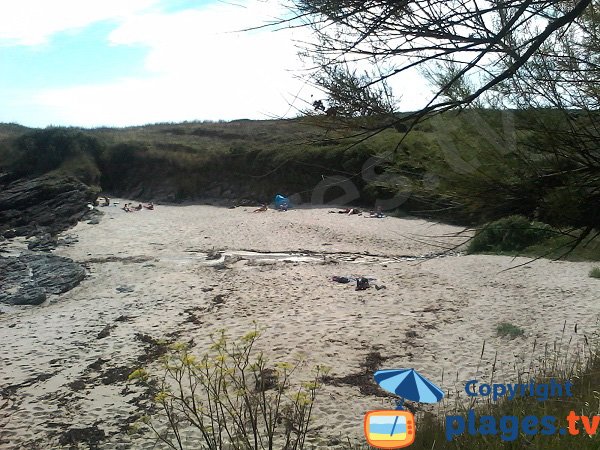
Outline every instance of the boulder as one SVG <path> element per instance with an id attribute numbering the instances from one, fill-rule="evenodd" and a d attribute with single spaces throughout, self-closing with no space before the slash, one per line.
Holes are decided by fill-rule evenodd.
<path id="1" fill-rule="evenodd" d="M 86 274 L 84 267 L 67 258 L 52 255 L 27 253 L 17 257 L 0 257 L 0 303 L 15 305 L 37 305 L 43 303 L 49 294 L 61 294 L 68 291 L 78 285 L 84 278 Z"/>
<path id="2" fill-rule="evenodd" d="M 36 178 L 20 179 L 8 182 L 0 180 L 0 234 L 8 238 L 16 236 L 28 236 L 46 233 L 55 235 L 75 225 L 89 210 L 88 203 L 94 203 L 97 195 L 97 190 L 86 185 L 73 177 L 47 174 Z"/>
<path id="3" fill-rule="evenodd" d="M 50 252 L 56 248 L 58 244 L 58 240 L 56 236 L 53 236 L 48 233 L 42 233 L 31 239 L 28 243 L 28 249 L 33 251 L 37 251 Z"/>

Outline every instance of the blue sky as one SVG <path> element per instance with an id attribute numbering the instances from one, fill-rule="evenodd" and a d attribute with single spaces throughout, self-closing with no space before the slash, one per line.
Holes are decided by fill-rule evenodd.
<path id="1" fill-rule="evenodd" d="M 21 0 L 0 3 L 0 122 L 14 122 L 29 126 L 68 125 L 88 127 L 137 125 L 149 123 L 248 118 L 261 119 L 295 115 L 298 109 L 305 108 L 311 95 L 322 96 L 304 81 L 306 74 L 297 56 L 295 42 L 310 40 L 309 29 L 277 31 L 237 32 L 282 15 L 284 10 L 277 0 L 237 0 L 233 2 L 202 0 L 52 0 Z M 420 94 L 411 89 L 412 98 L 405 105 L 409 108 Z"/>

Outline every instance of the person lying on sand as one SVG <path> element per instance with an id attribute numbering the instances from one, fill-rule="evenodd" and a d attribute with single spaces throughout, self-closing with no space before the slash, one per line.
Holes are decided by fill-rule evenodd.
<path id="1" fill-rule="evenodd" d="M 149 203 L 145 205 L 144 204 L 144 208 L 148 209 L 149 210 L 153 210 L 154 208 L 154 206 L 152 202 Z"/>
<path id="2" fill-rule="evenodd" d="M 128 203 L 126 203 L 122 209 L 126 212 L 132 212 L 131 207 L 130 209 L 130 204 Z"/>
<path id="3" fill-rule="evenodd" d="M 258 212 L 262 212 L 267 211 L 268 208 L 266 204 L 261 204 L 261 206 L 252 212 L 254 213 Z"/>
<path id="4" fill-rule="evenodd" d="M 351 215 L 354 214 L 362 214 L 360 210 L 355 208 L 348 208 L 340 210 L 337 211 L 333 210 L 327 211 L 330 213 L 335 213 Z"/>
<path id="5" fill-rule="evenodd" d="M 371 210 L 368 216 L 364 216 L 367 218 L 382 218 L 386 217 L 382 212 L 382 211 L 381 207 L 378 207 L 376 211 Z"/>
<path id="6" fill-rule="evenodd" d="M 138 204 L 138 206 L 133 208 L 135 211 L 139 211 L 143 209 L 143 208 L 142 204 Z"/>

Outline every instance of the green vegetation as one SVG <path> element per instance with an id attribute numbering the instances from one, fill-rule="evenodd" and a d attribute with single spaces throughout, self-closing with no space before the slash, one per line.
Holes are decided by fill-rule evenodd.
<path id="1" fill-rule="evenodd" d="M 46 173 L 58 169 L 63 165 L 69 165 L 65 170 L 81 177 L 82 181 L 93 182 L 99 173 L 96 164 L 99 160 L 103 149 L 101 144 L 97 139 L 79 131 L 61 128 L 48 128 L 48 129 L 31 132 L 18 137 L 15 142 L 15 158 L 13 162 L 13 169 L 20 174 L 32 174 L 36 175 Z M 80 174 L 78 170 L 84 165 L 84 169 Z M 89 173 L 85 168 L 90 169 Z"/>
<path id="2" fill-rule="evenodd" d="M 221 450 L 231 448 L 253 450 L 270 448 L 293 449 L 311 448 L 320 441 L 319 431 L 311 430 L 312 407 L 319 392 L 321 373 L 317 372 L 312 380 L 297 387 L 291 381 L 296 365 L 281 363 L 270 366 L 262 353 L 252 351 L 259 334 L 255 331 L 248 334 L 238 342 L 231 344 L 223 334 L 216 340 L 210 352 L 199 358 L 194 356 L 185 345 L 176 344 L 163 360 L 163 371 L 158 378 L 141 369 L 136 370 L 129 378 L 153 386 L 155 403 L 158 411 L 131 429 L 137 433 L 142 426 L 148 427 L 158 439 L 175 449 L 198 448 Z M 444 449 L 456 450 L 533 448 L 540 450 L 563 448 L 593 450 L 600 446 L 600 435 L 588 436 L 580 419 L 577 424 L 579 435 L 561 434 L 558 429 L 568 426 L 566 418 L 570 411 L 593 418 L 598 412 L 597 387 L 600 383 L 600 362 L 597 343 L 586 338 L 582 346 L 573 347 L 564 335 L 552 345 L 546 345 L 540 359 L 514 366 L 514 378 L 499 379 L 495 362 L 485 379 L 479 378 L 479 383 L 548 383 L 552 380 L 564 386 L 567 381 L 572 382 L 570 398 L 564 390 L 561 396 L 551 396 L 541 401 L 534 395 L 517 395 L 512 400 L 502 396 L 497 402 L 490 397 L 481 397 L 477 403 L 466 397 L 464 382 L 457 383 L 451 396 L 446 396 L 433 413 L 421 411 L 416 413 L 417 426 L 416 441 L 411 447 L 417 450 Z M 554 434 L 527 435 L 510 427 L 500 430 L 500 424 L 503 416 L 518 418 L 521 427 L 528 416 L 542 417 L 551 416 L 556 418 Z M 463 432 L 447 440 L 448 415 L 467 424 L 471 408 L 476 418 L 475 429 L 479 428 L 482 415 L 491 416 L 498 435 L 470 434 L 466 426 Z M 361 439 L 354 442 L 329 443 L 327 447 L 341 450 L 365 450 L 369 448 Z M 189 436 L 192 428 L 201 440 L 188 444 L 183 436 Z M 513 334 L 521 334 L 522 330 L 510 324 L 501 324 L 502 329 L 511 330 Z M 534 342 L 531 355 L 537 350 Z"/>
<path id="3" fill-rule="evenodd" d="M 485 252 L 489 253 L 518 251 L 523 250 L 530 246 L 540 243 L 554 236 L 557 233 L 549 226 L 542 223 L 529 221 L 525 216 L 513 215 L 490 223 L 484 226 L 470 242 L 468 249 L 468 253 L 478 253 Z"/>
<path id="4" fill-rule="evenodd" d="M 486 8 L 479 8 L 471 2 L 454 2 L 450 13 L 441 12 L 439 2 L 400 2 L 389 0 L 370 2 L 292 0 L 291 24 L 307 27 L 316 38 L 301 49 L 302 56 L 313 59 L 312 81 L 323 90 L 323 102 L 341 117 L 379 119 L 378 130 L 390 127 L 411 132 L 398 144 L 405 157 L 395 157 L 392 165 L 396 173 L 406 175 L 412 184 L 411 206 L 435 215 L 444 212 L 455 220 L 479 225 L 514 215 L 520 215 L 546 223 L 560 231 L 577 229 L 581 240 L 597 237 L 600 229 L 600 149 L 598 145 L 600 125 L 598 80 L 600 47 L 600 16 L 597 2 L 586 0 L 579 2 L 548 1 L 540 3 L 511 0 L 489 3 Z M 392 92 L 390 81 L 415 68 L 425 75 L 433 89 L 421 109 L 401 115 L 398 111 L 399 97 Z M 368 56 L 369 63 L 364 67 L 346 59 L 348 48 L 356 55 Z M 417 138 L 426 148 L 414 153 L 408 147 L 419 131 L 432 139 Z M 424 30 L 431 31 L 425 40 L 419 39 Z M 386 44 L 393 41 L 393 52 Z M 576 240 L 571 247 L 582 244 Z"/>
<path id="5" fill-rule="evenodd" d="M 298 450 L 305 448 L 314 401 L 320 385 L 319 380 L 323 372 L 317 369 L 312 380 L 294 386 L 291 378 L 299 364 L 280 363 L 270 366 L 262 353 L 253 351 L 254 344 L 260 333 L 256 330 L 247 334 L 238 342 L 230 343 L 223 331 L 217 338 L 210 352 L 198 358 L 191 353 L 186 345 L 176 344 L 162 362 L 163 373 L 157 379 L 149 380 L 146 370 L 138 369 L 130 375 L 130 379 L 153 384 L 158 390 L 153 400 L 160 413 L 143 421 L 155 434 L 158 439 L 173 449 L 226 449 L 251 450 L 267 449 Z M 189 444 L 183 436 L 192 428 L 199 437 Z"/>
<path id="6" fill-rule="evenodd" d="M 97 185 L 110 194 L 148 200 L 173 202 L 209 198 L 223 198 L 233 201 L 269 202 L 277 192 L 293 197 L 294 203 L 314 201 L 313 195 L 321 189 L 320 200 L 332 201 L 346 193 L 343 188 L 335 185 L 322 188 L 335 176 L 357 192 L 350 202 L 365 205 L 387 199 L 391 209 L 457 224 L 481 227 L 481 233 L 470 245 L 470 252 L 517 254 L 562 258 L 576 243 L 577 251 L 567 255 L 574 259 L 600 259 L 600 247 L 595 229 L 597 210 L 594 206 L 594 171 L 578 172 L 575 178 L 565 172 L 572 164 L 568 153 L 559 156 L 543 151 L 548 141 L 548 130 L 559 130 L 570 125 L 563 120 L 561 113 L 549 110 L 503 111 L 469 109 L 461 113 L 449 112 L 420 122 L 407 134 L 392 128 L 378 129 L 386 119 L 375 116 L 360 118 L 337 118 L 315 115 L 289 120 L 257 121 L 242 120 L 225 123 L 203 123 L 161 124 L 130 128 L 83 130 L 71 128 L 28 129 L 11 125 L 0 126 L 0 154 L 7 169 L 28 174 L 52 171 L 73 174 L 87 183 Z M 583 184 L 579 183 L 585 173 L 591 177 Z"/>
<path id="7" fill-rule="evenodd" d="M 581 239 L 581 233 L 577 230 L 558 230 L 538 221 L 531 221 L 523 216 L 510 216 L 487 224 L 480 228 L 468 244 L 467 252 L 473 254 L 481 253 L 488 254 L 498 254 L 514 256 L 526 256 L 536 258 L 541 257 L 555 259 L 561 258 L 574 261 L 600 260 L 600 240 L 587 236 L 583 238 L 577 247 L 573 248 L 574 244 Z"/>
<path id="8" fill-rule="evenodd" d="M 589 276 L 593 278 L 597 278 L 600 279 L 600 267 L 595 267 L 591 269 L 589 273 Z"/>
<path id="9" fill-rule="evenodd" d="M 475 403 L 466 397 L 464 382 L 457 384 L 450 398 L 444 398 L 433 413 L 420 411 L 416 414 L 417 429 L 415 442 L 409 448 L 416 450 L 440 449 L 445 450 L 473 450 L 477 449 L 504 450 L 509 449 L 514 450 L 528 448 L 539 450 L 551 450 L 568 448 L 574 450 L 597 450 L 600 445 L 600 433 L 590 436 L 586 434 L 581 418 L 577 424 L 579 435 L 560 434 L 558 430 L 569 426 L 566 418 L 570 411 L 574 411 L 577 416 L 585 415 L 591 419 L 598 414 L 598 393 L 597 388 L 600 383 L 600 359 L 596 342 L 575 348 L 565 344 L 563 336 L 553 344 L 547 347 L 539 361 L 523 366 L 515 366 L 513 379 L 499 378 L 494 364 L 486 381 L 480 379 L 480 383 L 530 383 L 532 379 L 536 383 L 548 383 L 552 380 L 563 385 L 568 381 L 572 382 L 572 398 L 564 395 L 539 402 L 535 396 L 516 396 L 511 401 L 504 397 L 495 402 L 488 396 Z M 550 436 L 538 432 L 535 436 L 525 435 L 520 428 L 515 433 L 509 426 L 504 433 L 500 432 L 496 435 L 470 434 L 466 426 L 464 432 L 448 441 L 446 433 L 447 416 L 456 416 L 468 423 L 469 409 L 473 409 L 476 418 L 475 429 L 482 425 L 481 417 L 485 415 L 493 417 L 494 428 L 498 431 L 503 416 L 512 416 L 518 418 L 521 427 L 528 416 L 540 418 L 547 416 L 556 417 L 556 432 Z M 359 442 L 342 447 L 348 450 L 369 450 L 368 446 Z M 503 433 L 508 440 L 500 439 Z"/>
<path id="10" fill-rule="evenodd" d="M 498 336 L 503 337 L 509 336 L 512 339 L 524 335 L 524 330 L 519 327 L 507 322 L 503 322 L 498 324 L 496 330 Z"/>
<path id="11" fill-rule="evenodd" d="M 559 352 L 545 354 L 539 370 L 528 372 L 531 368 L 520 368 L 524 371 L 513 382 L 528 383 L 532 378 L 537 383 L 547 383 L 553 379 L 559 383 L 573 381 L 572 397 L 565 396 L 539 401 L 533 396 L 516 397 L 512 400 L 502 399 L 497 402 L 488 400 L 474 408 L 476 417 L 487 415 L 494 417 L 495 424 L 499 424 L 502 416 L 513 416 L 518 418 L 521 425 L 525 416 L 535 416 L 539 418 L 546 416 L 556 417 L 557 428 L 567 427 L 567 416 L 572 409 L 578 415 L 596 416 L 598 403 L 597 388 L 600 382 L 600 361 L 597 352 L 587 348 L 568 356 L 569 349 L 563 353 Z M 417 424 L 418 430 L 415 443 L 411 448 L 422 450 L 434 448 L 458 450 L 487 449 L 513 449 L 530 448 L 540 450 L 553 450 L 559 448 L 567 448 L 575 450 L 588 450 L 597 449 L 600 444 L 600 435 L 588 436 L 585 432 L 580 419 L 578 423 L 579 435 L 561 435 L 558 431 L 552 435 L 543 435 L 527 436 L 519 430 L 513 441 L 504 442 L 500 437 L 478 434 L 474 436 L 466 432 L 459 436 L 455 436 L 451 442 L 446 440 L 445 415 L 457 415 L 466 420 L 468 415 L 467 406 L 457 407 L 448 407 L 442 404 L 439 416 L 425 415 Z M 457 392 L 462 389 L 464 394 L 464 386 L 457 387 Z M 493 373 L 491 379 L 496 380 Z"/>

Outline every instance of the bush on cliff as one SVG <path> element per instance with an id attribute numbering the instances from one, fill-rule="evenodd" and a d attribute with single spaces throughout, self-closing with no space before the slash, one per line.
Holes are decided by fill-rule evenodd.
<path id="1" fill-rule="evenodd" d="M 65 128 L 49 128 L 42 130 L 32 131 L 21 136 L 15 141 L 16 157 L 12 164 L 11 169 L 19 175 L 40 175 L 61 168 L 87 183 L 93 183 L 97 182 L 99 175 L 97 164 L 103 151 L 103 144 L 96 138 L 78 130 Z"/>
<path id="2" fill-rule="evenodd" d="M 492 252 L 504 252 L 521 251 L 532 245 L 538 244 L 556 235 L 556 232 L 548 225 L 540 222 L 530 221 L 525 216 L 514 215 L 489 223 L 481 229 L 471 241 L 468 249 L 469 253 Z"/>

